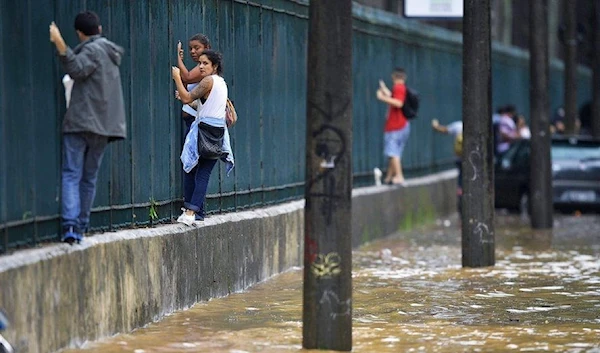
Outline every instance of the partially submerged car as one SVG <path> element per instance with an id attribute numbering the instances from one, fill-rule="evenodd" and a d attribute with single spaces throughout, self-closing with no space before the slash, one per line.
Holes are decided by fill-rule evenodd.
<path id="1" fill-rule="evenodd" d="M 554 137 L 551 143 L 553 204 L 555 209 L 564 211 L 577 210 L 600 210 L 600 140 L 582 137 L 562 138 Z M 521 140 L 514 143 L 509 150 L 497 158 L 495 165 L 495 202 L 496 208 L 504 208 L 514 211 L 528 212 L 529 202 L 530 181 L 529 172 L 531 148 L 529 140 Z"/>

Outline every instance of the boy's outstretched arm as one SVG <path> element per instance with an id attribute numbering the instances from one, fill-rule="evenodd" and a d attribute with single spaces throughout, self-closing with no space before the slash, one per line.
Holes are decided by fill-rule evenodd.
<path id="1" fill-rule="evenodd" d="M 432 128 L 436 131 L 444 134 L 448 134 L 448 128 L 445 126 L 438 123 L 440 122 L 436 119 L 433 119 L 432 122 Z"/>
<path id="2" fill-rule="evenodd" d="M 84 46 L 80 52 L 76 54 L 67 46 L 58 28 L 54 22 L 52 22 L 49 29 L 50 41 L 54 43 L 59 54 L 59 57 L 64 70 L 74 79 L 84 79 L 93 73 L 97 66 L 95 58 L 95 54 L 88 46 Z"/>
<path id="3" fill-rule="evenodd" d="M 66 54 L 67 50 L 67 46 L 60 32 L 60 31 L 54 21 L 52 21 L 49 27 L 50 41 L 55 44 L 57 50 L 59 54 L 63 56 Z"/>
<path id="4" fill-rule="evenodd" d="M 380 79 L 379 82 L 380 89 L 382 90 L 384 94 L 388 96 L 392 96 L 392 92 L 389 89 L 385 84 L 383 80 Z"/>
<path id="5" fill-rule="evenodd" d="M 392 97 L 385 94 L 381 88 L 377 92 L 377 98 L 381 101 L 388 104 L 389 105 L 396 108 L 400 108 L 403 106 L 404 102 L 398 99 Z"/>

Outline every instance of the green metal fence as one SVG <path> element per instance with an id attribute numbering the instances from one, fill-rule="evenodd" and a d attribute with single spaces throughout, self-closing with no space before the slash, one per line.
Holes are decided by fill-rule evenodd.
<path id="1" fill-rule="evenodd" d="M 53 19 L 59 25 L 68 43 L 75 46 L 76 38 L 72 25 L 74 16 L 83 9 L 94 10 L 101 16 L 105 36 L 126 48 L 122 74 L 128 121 L 128 139 L 110 145 L 102 166 L 92 220 L 92 229 L 105 231 L 123 227 L 136 227 L 170 220 L 179 213 L 182 195 L 180 153 L 183 132 L 179 103 L 174 100 L 169 68 L 176 60 L 176 43 L 198 32 L 207 33 L 216 49 L 224 54 L 224 75 L 241 119 L 231 131 L 237 167 L 231 177 L 226 177 L 223 168 L 213 171 L 207 205 L 211 213 L 232 211 L 301 198 L 304 184 L 304 161 L 306 76 L 312 74 L 306 66 L 308 6 L 306 0 L 177 0 L 131 1 L 114 0 L 50 1 L 0 1 L 0 251 L 58 238 L 60 206 L 60 125 L 65 110 L 60 68 L 48 36 L 48 25 Z M 375 99 L 378 78 L 388 81 L 392 68 L 403 65 L 409 72 L 409 84 L 421 92 L 421 117 L 412 123 L 411 137 L 402 164 L 409 175 L 424 174 L 451 167 L 453 158 L 450 138 L 432 134 L 429 120 L 435 117 L 444 123 L 461 118 L 461 35 L 402 19 L 384 12 L 354 5 L 354 51 L 354 137 L 353 146 L 355 186 L 369 184 L 374 167 L 386 168 L 382 150 L 382 132 L 386 107 Z M 513 103 L 523 112 L 528 113 L 528 58 L 523 52 L 497 47 L 493 53 L 494 104 Z M 554 107 L 562 101 L 562 68 L 553 65 L 551 95 Z M 589 98 L 590 72 L 581 72 L 579 96 L 581 101 Z M 156 210 L 158 219 L 150 218 L 150 209 Z"/>

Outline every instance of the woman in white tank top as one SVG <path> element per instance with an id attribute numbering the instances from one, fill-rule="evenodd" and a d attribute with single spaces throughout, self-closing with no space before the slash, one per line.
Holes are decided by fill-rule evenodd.
<path id="1" fill-rule="evenodd" d="M 228 93 L 227 85 L 222 77 L 222 59 L 220 53 L 210 50 L 205 50 L 199 57 L 198 69 L 204 77 L 192 91 L 188 92 L 184 86 L 181 77 L 179 68 L 172 66 L 172 73 L 181 101 L 187 104 L 199 98 L 204 103 L 198 107 L 197 115 L 188 132 L 181 157 L 184 171 L 193 177 L 193 182 L 184 182 L 184 206 L 183 213 L 176 221 L 190 225 L 198 221 L 203 221 L 205 216 L 204 204 L 209 178 L 218 158 L 226 163 L 228 175 L 234 165 L 225 116 L 225 112 Z"/>

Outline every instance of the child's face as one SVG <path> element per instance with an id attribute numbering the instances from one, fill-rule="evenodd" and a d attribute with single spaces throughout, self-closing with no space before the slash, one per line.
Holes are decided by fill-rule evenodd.
<path id="1" fill-rule="evenodd" d="M 200 54 L 206 49 L 208 49 L 202 43 L 196 40 L 193 40 L 189 42 L 189 49 L 190 57 L 196 62 L 198 62 Z"/>

